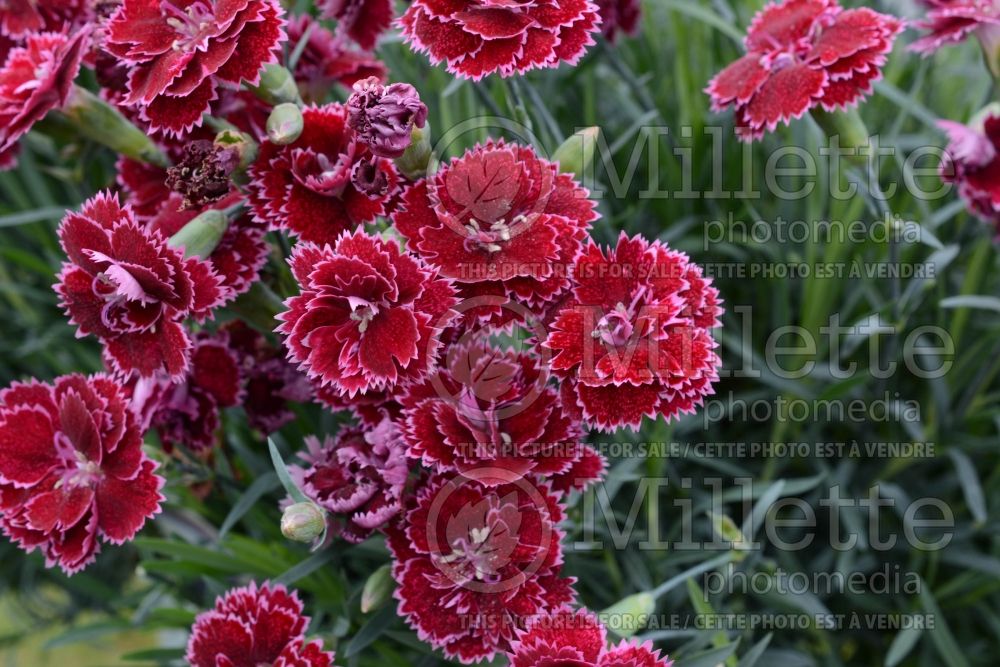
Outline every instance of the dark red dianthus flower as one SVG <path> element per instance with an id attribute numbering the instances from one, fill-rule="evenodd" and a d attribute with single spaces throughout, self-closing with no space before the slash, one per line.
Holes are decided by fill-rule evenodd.
<path id="1" fill-rule="evenodd" d="M 25 550 L 42 549 L 49 567 L 57 564 L 69 575 L 90 564 L 100 549 L 98 538 L 108 543 L 121 544 L 132 539 L 147 521 L 161 510 L 163 478 L 155 474 L 157 465 L 142 452 L 142 435 L 121 386 L 108 375 L 71 375 L 58 378 L 53 385 L 37 382 L 17 383 L 0 392 L 0 522 L 4 533 Z"/>
<path id="2" fill-rule="evenodd" d="M 166 450 L 170 451 L 176 446 L 183 446 L 196 453 L 208 452 L 216 443 L 216 432 L 220 424 L 220 410 L 237 404 L 243 396 L 241 378 L 236 356 L 226 344 L 226 339 L 224 335 L 214 337 L 204 336 L 196 341 L 190 356 L 190 366 L 183 379 L 171 381 L 168 377 L 144 378 L 137 380 L 133 393 L 133 405 L 157 431 Z"/>
<path id="3" fill-rule="evenodd" d="M 947 121 L 939 121 L 939 125 L 949 134 L 949 143 L 940 168 L 941 177 L 944 182 L 956 184 L 960 195 L 971 211 L 981 218 L 994 224 L 1000 236 L 1000 113 L 990 108 L 970 125 Z"/>
<path id="4" fill-rule="evenodd" d="M 125 0 L 109 20 L 104 48 L 127 63 L 129 67 L 128 93 L 124 99 L 125 104 L 139 107 L 143 118 L 153 130 L 178 136 L 201 124 L 203 115 L 218 95 L 217 88 L 226 84 L 237 86 L 243 81 L 256 85 L 263 65 L 276 61 L 276 53 L 284 36 L 282 10 L 277 0 Z"/>
<path id="5" fill-rule="evenodd" d="M 927 6 L 926 18 L 915 22 L 916 27 L 929 31 L 927 35 L 914 42 L 909 48 L 920 53 L 929 54 L 944 46 L 958 43 L 965 40 L 969 35 L 977 35 L 985 49 L 995 51 L 1000 37 L 1000 5 L 992 0 L 923 0 L 923 4 Z"/>
<path id="6" fill-rule="evenodd" d="M 347 110 L 342 104 L 334 103 L 321 107 L 308 107 L 303 110 L 304 128 L 300 137 L 290 145 L 280 146 L 267 142 L 261 146 L 259 156 L 249 170 L 252 181 L 249 188 L 250 200 L 257 218 L 274 229 L 286 230 L 305 242 L 332 243 L 342 234 L 387 213 L 386 207 L 398 184 L 397 173 L 392 161 L 374 156 L 347 125 Z"/>
<path id="7" fill-rule="evenodd" d="M 435 476 L 418 493 L 415 507 L 408 512 L 402 525 L 389 531 L 389 545 L 395 558 L 393 572 L 398 585 L 395 595 L 399 602 L 398 611 L 417 632 L 419 638 L 466 664 L 486 660 L 509 650 L 517 631 L 529 618 L 573 601 L 572 579 L 559 578 L 562 559 L 558 523 L 564 515 L 556 496 L 544 485 L 533 485 L 525 479 L 489 488 L 470 478 Z"/>
<path id="8" fill-rule="evenodd" d="M 0 6 L 0 35 L 15 39 L 27 38 L 30 33 L 37 33 L 45 31 L 60 32 L 67 28 L 78 28 L 92 19 L 94 14 L 93 0 L 5 0 Z"/>
<path id="9" fill-rule="evenodd" d="M 386 418 L 376 427 L 348 427 L 341 430 L 335 438 L 326 437 L 322 442 L 314 437 L 306 437 L 307 452 L 303 456 L 305 467 L 289 466 L 290 474 L 304 494 L 328 512 L 332 535 L 339 536 L 352 543 L 362 542 L 376 530 L 384 526 L 401 511 L 403 493 L 408 479 L 409 467 L 405 445 L 398 427 Z"/>
<path id="10" fill-rule="evenodd" d="M 571 665 L 575 667 L 669 667 L 674 663 L 654 649 L 651 641 L 640 644 L 623 639 L 618 645 L 608 647 L 606 629 L 594 614 L 586 610 L 574 611 L 568 607 L 563 607 L 531 620 L 525 630 L 520 631 L 509 656 L 510 667 L 554 667 L 558 665 Z"/>
<path id="11" fill-rule="evenodd" d="M 303 14 L 291 19 L 287 27 L 290 49 L 294 51 L 308 31 L 308 39 L 295 66 L 294 75 L 301 95 L 306 102 L 321 104 L 326 101 L 335 83 L 350 89 L 357 81 L 372 77 L 384 82 L 387 72 L 385 65 L 369 52 L 350 49 L 344 40 L 337 38 L 333 33 L 310 16 Z"/>
<path id="12" fill-rule="evenodd" d="M 617 40 L 620 34 L 633 35 L 638 31 L 641 14 L 641 0 L 596 0 L 602 21 L 601 25 L 602 31 L 606 39 L 613 43 Z"/>
<path id="13" fill-rule="evenodd" d="M 586 190 L 568 175 L 559 173 L 556 165 L 538 157 L 531 148 L 491 141 L 442 166 L 435 174 L 410 186 L 402 195 L 401 204 L 392 217 L 395 226 L 408 240 L 408 249 L 439 268 L 444 276 L 455 279 L 463 299 L 504 296 L 533 307 L 553 301 L 570 287 L 570 266 L 579 254 L 590 223 L 598 217 Z M 496 318 L 499 310 L 486 308 L 477 314 L 484 319 Z"/>
<path id="14" fill-rule="evenodd" d="M 624 426 L 637 430 L 643 416 L 673 418 L 682 413 L 691 413 L 713 390 L 720 362 L 711 330 L 719 325 L 721 310 L 718 293 L 686 255 L 640 237 L 629 238 L 622 232 L 616 248 L 604 251 L 591 241 L 575 267 L 574 299 L 567 301 L 556 314 L 544 346 L 555 353 L 550 366 L 556 375 L 564 380 L 561 389 L 569 410 L 578 409 L 585 423 L 606 432 Z"/>
<path id="15" fill-rule="evenodd" d="M 64 263 L 55 288 L 72 323 L 77 326 L 79 337 L 91 334 L 101 339 L 108 359 L 115 369 L 127 375 L 134 372 L 146 377 L 162 371 L 175 378 L 187 369 L 190 340 L 181 323 L 190 316 L 203 321 L 228 294 L 211 265 L 197 258 L 185 258 L 180 249 L 170 246 L 162 235 L 136 221 L 130 209 L 121 205 L 116 195 L 101 193 L 86 202 L 79 213 L 70 212 L 59 226 L 59 239 L 70 261 Z"/>
<path id="16" fill-rule="evenodd" d="M 414 0 L 400 20 L 403 36 L 415 51 L 427 54 L 434 64 L 445 63 L 448 71 L 460 77 L 478 80 L 497 71 L 504 78 L 534 69 L 558 67 L 561 62 L 576 64 L 590 45 L 594 44 L 593 34 L 599 30 L 600 18 L 597 6 L 588 0 L 549 0 L 525 2 L 518 0 Z"/>
<path id="17" fill-rule="evenodd" d="M 279 667 L 332 667 L 334 653 L 325 651 L 320 640 L 307 643 L 305 637 L 309 618 L 303 615 L 303 605 L 295 592 L 289 593 L 284 586 L 266 583 L 258 587 L 254 581 L 247 586 L 233 589 L 218 598 L 213 609 L 199 614 L 195 621 L 187 647 L 186 660 L 191 667 L 259 667 L 264 664 Z"/>
<path id="18" fill-rule="evenodd" d="M 817 107 L 830 111 L 852 107 L 871 92 L 873 83 L 881 77 L 883 66 L 897 34 L 905 27 L 901 20 L 864 7 L 844 10 L 835 0 L 788 0 L 768 5 L 754 17 L 744 42 L 747 53 L 715 76 L 706 89 L 714 110 L 735 107 L 737 135 L 747 141 L 761 138 L 766 131 L 773 131 L 781 121 L 786 123 Z"/>
<path id="19" fill-rule="evenodd" d="M 66 104 L 72 92 L 73 82 L 77 75 L 90 38 L 89 30 L 79 30 L 73 38 L 60 33 L 31 33 L 24 44 L 10 50 L 0 70 L 0 153 L 10 152 L 17 141 L 50 111 Z"/>
<path id="20" fill-rule="evenodd" d="M 290 262 L 293 273 L 301 287 L 301 294 L 286 301 L 287 310 L 278 316 L 282 323 L 277 330 L 286 336 L 290 357 L 312 378 L 348 396 L 391 388 L 399 384 L 420 379 L 431 369 L 437 358 L 440 332 L 453 318 L 454 292 L 449 281 L 439 277 L 437 271 L 415 258 L 402 252 L 396 242 L 358 232 L 341 236 L 334 247 L 299 243 L 294 249 Z"/>
<path id="21" fill-rule="evenodd" d="M 322 0 L 318 3 L 324 18 L 333 19 L 338 21 L 337 32 L 347 36 L 365 50 L 370 51 L 374 49 L 379 38 L 391 26 L 394 13 L 393 0 Z"/>
<path id="22" fill-rule="evenodd" d="M 405 420 L 404 430 L 411 455 L 433 471 L 463 473 L 491 468 L 497 469 L 498 475 L 479 475 L 477 479 L 487 485 L 502 484 L 527 474 L 554 475 L 566 472 L 583 454 L 578 427 L 563 414 L 558 393 L 546 384 L 548 373 L 540 367 L 537 355 L 500 350 L 486 344 L 450 346 L 441 367 L 422 382 L 412 385 L 402 399 Z"/>

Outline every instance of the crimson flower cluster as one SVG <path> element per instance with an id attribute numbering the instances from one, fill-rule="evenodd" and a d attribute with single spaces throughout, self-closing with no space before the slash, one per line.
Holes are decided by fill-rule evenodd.
<path id="1" fill-rule="evenodd" d="M 129 541 L 163 503 L 161 470 L 141 448 L 145 433 L 155 431 L 165 468 L 221 463 L 223 411 L 240 406 L 250 427 L 268 434 L 295 419 L 295 404 L 313 401 L 354 418 L 334 433 L 309 436 L 285 477 L 302 517 L 325 519 L 329 538 L 358 544 L 381 530 L 391 550 L 399 613 L 424 641 L 466 664 L 506 655 L 513 665 L 667 666 L 647 645 L 606 646 L 605 629 L 587 612 L 574 613 L 574 579 L 563 574 L 562 529 L 569 497 L 604 478 L 605 460 L 587 441 L 589 430 L 638 429 L 644 417 L 672 419 L 695 410 L 714 389 L 720 361 L 712 335 L 722 313 L 720 295 L 688 256 L 659 243 L 624 235 L 609 249 L 589 238 L 599 214 L 588 192 L 566 166 L 516 142 L 489 139 L 454 157 L 432 156 L 428 108 L 412 84 L 394 81 L 373 52 L 395 19 L 390 0 L 322 0 L 313 14 L 290 15 L 278 0 L 128 0 L 95 6 L 80 0 L 10 1 L 0 11 L 3 63 L 0 69 L 0 161 L 10 162 L 17 140 L 53 109 L 110 124 L 84 134 L 117 149 L 115 188 L 95 195 L 63 218 L 57 233 L 66 257 L 53 288 L 76 334 L 100 342 L 106 373 L 14 385 L 0 393 L 0 526 L 12 540 L 72 574 L 92 562 L 102 542 Z M 600 31 L 609 42 L 636 31 L 640 8 L 633 0 L 414 0 L 396 23 L 406 42 L 461 78 L 507 75 L 579 62 Z M 899 25 L 869 10 L 845 11 L 822 0 L 797 0 L 764 13 L 785 26 L 747 42 L 760 68 L 744 114 L 760 128 L 774 125 L 756 110 L 768 79 L 789 65 L 820 73 L 824 84 L 807 96 L 833 103 L 837 86 L 868 90 Z M 252 583 L 225 593 L 194 622 L 185 659 L 195 667 L 331 667 L 334 655 L 306 637 L 308 622 L 297 594 L 277 585 Z M 76 87 L 82 67 L 94 68 L 97 94 Z M 723 105 L 733 83 L 725 72 L 714 84 Z"/>

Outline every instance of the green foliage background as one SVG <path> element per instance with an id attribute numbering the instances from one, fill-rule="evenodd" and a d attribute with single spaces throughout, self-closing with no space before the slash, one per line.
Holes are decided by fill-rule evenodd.
<path id="1" fill-rule="evenodd" d="M 964 212 L 954 195 L 930 202 L 914 198 L 902 188 L 884 204 L 863 194 L 843 202 L 830 197 L 822 177 L 805 199 L 649 199 L 638 196 L 652 181 L 673 192 L 685 184 L 670 149 L 691 147 L 694 191 L 711 190 L 713 143 L 702 129 L 722 125 L 721 164 L 725 184 L 742 184 L 744 147 L 732 136 L 731 116 L 711 114 L 702 89 L 712 75 L 741 53 L 741 33 L 760 3 L 725 0 L 647 0 L 642 34 L 613 48 L 602 43 L 575 68 L 536 72 L 516 81 L 459 82 L 392 40 L 379 49 L 395 80 L 413 82 L 429 106 L 435 133 L 471 117 L 499 115 L 531 123 L 547 153 L 577 128 L 599 125 L 622 174 L 643 127 L 667 125 L 671 135 L 660 139 L 661 169 L 651 174 L 644 155 L 625 197 L 602 197 L 595 237 L 606 243 L 623 230 L 665 240 L 702 263 L 901 262 L 933 266 L 934 278 L 716 278 L 728 309 L 721 341 L 726 368 L 736 367 L 747 349 L 760 369 L 768 336 L 783 325 L 799 325 L 816 334 L 834 313 L 845 326 L 881 315 L 897 332 L 877 340 L 884 359 L 899 361 L 905 336 L 925 324 L 947 328 L 956 343 L 951 372 L 931 382 L 902 371 L 882 380 L 868 372 L 867 341 L 856 340 L 849 357 L 861 370 L 846 381 L 829 377 L 830 350 L 821 337 L 814 372 L 793 381 L 765 372 L 761 377 L 724 379 L 717 392 L 745 400 L 882 399 L 919 402 L 921 419 L 844 422 L 726 419 L 705 425 L 702 415 L 596 441 L 673 442 L 933 442 L 936 456 L 918 459 L 653 457 L 612 460 L 604 491 L 621 524 L 628 515 L 641 476 L 692 479 L 753 477 L 760 510 L 780 495 L 804 498 L 814 506 L 836 485 L 848 497 L 863 498 L 876 482 L 891 498 L 942 498 L 956 513 L 955 539 L 944 551 L 873 550 L 865 539 L 849 551 L 835 552 L 823 538 L 803 552 L 754 551 L 738 564 L 746 572 L 875 572 L 887 567 L 920 575 L 920 594 L 737 595 L 702 598 L 699 578 L 688 575 L 726 552 L 640 551 L 650 515 L 666 539 L 677 539 L 682 529 L 674 500 L 691 499 L 696 537 L 710 537 L 710 486 L 670 484 L 651 507 L 642 506 L 638 531 L 625 549 L 567 550 L 566 570 L 577 577 L 580 601 L 595 610 L 671 581 L 656 605 L 660 614 L 931 613 L 937 620 L 933 631 L 823 629 L 732 632 L 692 629 L 662 629 L 643 632 L 685 667 L 945 665 L 995 665 L 1000 623 L 1000 546 L 999 542 L 1000 314 L 998 258 L 990 229 Z M 279 490 L 262 436 L 247 429 L 239 408 L 224 415 L 225 450 L 208 466 L 170 463 L 165 512 L 130 546 L 105 550 L 95 566 L 70 579 L 0 542 L 0 665 L 175 665 L 194 615 L 229 587 L 250 577 L 282 580 L 301 590 L 313 619 L 312 631 L 338 650 L 338 664 L 379 667 L 440 664 L 441 660 L 397 619 L 391 602 L 366 615 L 359 611 L 360 590 L 368 575 L 388 560 L 379 540 L 314 554 L 283 540 L 278 529 Z M 26 139 L 19 169 L 0 177 L 0 381 L 100 370 L 99 348 L 92 339 L 75 340 L 50 288 L 62 257 L 54 232 L 63 212 L 113 181 L 113 157 L 98 146 L 54 141 L 37 132 Z M 924 60 L 905 51 L 903 37 L 861 115 L 873 133 L 902 152 L 945 143 L 933 122 L 940 117 L 964 121 L 995 95 L 976 47 L 969 43 Z M 741 241 L 703 244 L 706 221 L 861 220 L 877 226 L 887 212 L 921 226 L 922 242 L 792 243 Z M 758 183 L 770 151 L 789 143 L 816 153 L 822 136 L 808 117 L 754 145 L 751 169 Z M 338 419 L 306 406 L 298 420 L 275 437 L 288 458 L 306 434 L 333 432 Z M 751 528 L 761 519 L 739 502 L 728 502 L 724 513 Z M 905 166 L 901 158 L 883 163 L 882 186 L 901 180 Z M 566 542 L 579 540 L 583 503 L 575 497 Z M 863 515 L 845 511 L 842 529 L 864 532 Z M 913 16 L 911 3 L 877 2 L 882 11 Z M 733 310 L 752 306 L 749 336 Z M 884 514 L 886 532 L 903 529 L 900 515 Z M 449 146 L 455 152 L 482 135 L 472 134 Z M 280 272 L 279 249 L 268 277 Z"/>

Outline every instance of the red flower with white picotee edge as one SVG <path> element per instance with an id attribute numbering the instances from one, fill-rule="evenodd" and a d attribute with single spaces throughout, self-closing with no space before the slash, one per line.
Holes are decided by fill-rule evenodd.
<path id="1" fill-rule="evenodd" d="M 259 667 L 266 664 L 275 667 L 332 667 L 334 656 L 332 652 L 324 651 L 322 642 L 318 640 L 306 643 L 305 636 L 310 618 L 303 615 L 303 605 L 296 592 L 290 592 L 282 585 L 275 585 L 265 582 L 261 587 L 252 581 L 248 586 L 232 589 L 217 599 L 214 608 L 198 615 L 192 628 L 185 659 L 191 667 Z"/>
<path id="2" fill-rule="evenodd" d="M 520 631 L 509 655 L 510 667 L 555 667 L 559 665 L 571 665 L 575 667 L 669 667 L 674 663 L 654 649 L 651 642 L 639 643 L 623 640 L 617 645 L 609 647 L 607 643 L 607 631 L 595 614 L 583 609 L 575 612 L 568 607 L 562 607 L 532 619 L 526 629 Z"/>
<path id="3" fill-rule="evenodd" d="M 182 379 L 172 381 L 162 374 L 154 378 L 138 378 L 134 384 L 132 398 L 133 409 L 142 417 L 145 425 L 156 429 L 166 451 L 172 451 L 174 447 L 182 446 L 196 453 L 209 452 L 216 443 L 216 432 L 220 425 L 220 409 L 236 405 L 242 399 L 243 391 L 237 357 L 228 347 L 225 335 L 208 336 L 204 335 L 195 341 L 190 357 L 190 368 Z"/>
<path id="4" fill-rule="evenodd" d="M 380 36 L 388 30 L 392 23 L 394 9 L 392 0 L 322 0 L 317 3 L 324 18 L 337 20 L 337 35 L 345 35 L 355 42 L 363 49 L 369 51 L 374 49 Z"/>
<path id="5" fill-rule="evenodd" d="M 464 472 L 487 468 L 498 468 L 510 475 L 478 478 L 485 484 L 493 486 L 527 474 L 554 475 L 567 472 L 584 453 L 576 423 L 564 416 L 558 392 L 545 384 L 549 374 L 540 367 L 537 356 L 500 350 L 486 344 L 451 345 L 440 368 L 424 381 L 411 386 L 401 400 L 404 407 L 404 431 L 411 456 L 419 458 L 426 467 L 438 472 Z"/>
<path id="6" fill-rule="evenodd" d="M 238 86 L 242 81 L 257 84 L 262 66 L 275 61 L 280 42 L 284 39 L 282 9 L 276 0 L 124 0 L 108 22 L 104 48 L 128 65 L 128 92 L 124 99 L 125 104 L 138 107 L 151 129 L 178 136 L 201 124 L 203 115 L 218 95 L 217 88 L 223 85 Z"/>
<path id="7" fill-rule="evenodd" d="M 537 156 L 531 148 L 491 141 L 440 167 L 435 174 L 409 187 L 402 195 L 401 204 L 392 217 L 396 229 L 408 238 L 408 249 L 441 269 L 443 275 L 455 280 L 464 299 L 497 293 L 534 307 L 552 301 L 570 287 L 569 269 L 578 254 L 591 222 L 598 217 L 586 190 L 568 175 L 559 173 L 556 165 Z M 486 312 L 486 320 L 500 313 Z"/>
<path id="8" fill-rule="evenodd" d="M 48 566 L 58 565 L 69 575 L 92 563 L 100 548 L 98 540 L 118 545 L 132 539 L 149 518 L 160 512 L 162 478 L 154 473 L 157 466 L 142 453 L 142 434 L 119 383 L 107 375 L 59 377 L 52 385 L 36 381 L 16 384 L 0 392 L 0 522 L 4 533 L 25 550 L 42 549 Z"/>
<path id="9" fill-rule="evenodd" d="M 303 99 L 308 103 L 323 103 L 336 83 L 349 89 L 356 82 L 373 76 L 383 81 L 387 74 L 386 66 L 371 53 L 349 48 L 345 40 L 340 39 L 311 16 L 304 14 L 290 19 L 287 28 L 290 50 L 295 51 L 303 39 L 307 40 L 295 65 L 294 76 Z"/>
<path id="10" fill-rule="evenodd" d="M 90 39 L 90 30 L 82 29 L 71 37 L 61 33 L 31 33 L 24 44 L 10 50 L 0 70 L 0 153 L 10 151 L 21 136 L 25 134 L 50 111 L 64 105 L 70 97 L 74 80 L 78 73 Z"/>
<path id="11" fill-rule="evenodd" d="M 985 43 L 991 43 L 995 46 L 1000 35 L 1000 5 L 992 0 L 923 0 L 923 4 L 927 6 L 927 12 L 924 18 L 914 23 L 916 27 L 930 32 L 910 45 L 910 49 L 925 54 L 929 54 L 944 46 L 959 43 L 971 35 L 977 35 Z"/>
<path id="12" fill-rule="evenodd" d="M 134 372 L 147 378 L 161 371 L 176 378 L 187 369 L 190 340 L 181 323 L 190 316 L 203 321 L 228 296 L 219 277 L 208 262 L 195 258 L 185 258 L 181 250 L 169 245 L 162 235 L 136 221 L 129 207 L 120 205 L 117 196 L 101 193 L 85 202 L 79 213 L 71 212 L 62 220 L 58 234 L 69 261 L 64 263 L 55 289 L 79 336 L 94 335 L 103 342 L 107 358 L 117 371 L 127 375 Z"/>
<path id="13" fill-rule="evenodd" d="M 94 14 L 94 2 L 90 0 L 5 0 L 0 6 L 0 35 L 15 39 L 27 38 L 30 34 L 46 31 L 58 32 L 68 28 L 77 29 L 92 19 Z"/>
<path id="14" fill-rule="evenodd" d="M 594 45 L 594 34 L 599 30 L 600 19 L 598 7 L 588 0 L 415 0 L 399 20 L 404 38 L 415 51 L 427 54 L 434 64 L 445 63 L 447 70 L 456 76 L 476 80 L 493 73 L 506 77 L 536 69 L 558 67 L 562 62 L 576 64 L 589 46 Z"/>
<path id="15" fill-rule="evenodd" d="M 939 121 L 939 126 L 949 135 L 949 143 L 941 163 L 940 172 L 943 181 L 956 184 L 960 195 L 971 211 L 981 218 L 995 225 L 1000 236 L 1000 112 L 995 108 L 987 108 L 972 124 L 967 125 L 951 121 Z"/>
<path id="16" fill-rule="evenodd" d="M 489 488 L 470 478 L 437 476 L 427 481 L 401 525 L 390 530 L 388 543 L 394 557 L 393 573 L 397 583 L 398 612 L 417 631 L 419 638 L 465 664 L 491 659 L 498 653 L 508 651 L 516 633 L 531 616 L 573 601 L 572 579 L 559 577 L 562 560 L 558 523 L 564 515 L 556 496 L 544 485 L 534 485 L 523 479 Z"/>
<path id="17" fill-rule="evenodd" d="M 754 17 L 744 42 L 747 53 L 713 78 L 706 89 L 715 110 L 734 107 L 738 137 L 747 140 L 754 140 L 812 109 L 819 108 L 830 111 L 852 107 L 871 92 L 873 83 L 878 80 L 896 36 L 905 26 L 901 20 L 864 7 L 844 10 L 833 0 L 788 0 L 768 5 Z"/>
<path id="18" fill-rule="evenodd" d="M 257 218 L 274 229 L 286 230 L 303 241 L 332 243 L 342 234 L 387 213 L 387 204 L 397 188 L 398 176 L 392 161 L 374 156 L 349 127 L 347 110 L 343 105 L 335 103 L 319 107 L 308 107 L 303 110 L 303 132 L 296 141 L 286 146 L 278 146 L 269 142 L 261 144 L 259 156 L 250 169 L 249 197 Z"/>
<path id="19" fill-rule="evenodd" d="M 718 326 L 721 309 L 717 291 L 685 254 L 673 251 L 658 242 L 650 243 L 640 237 L 629 238 L 622 232 L 616 248 L 604 251 L 591 241 L 574 268 L 573 298 L 564 303 L 555 316 L 544 347 L 554 352 L 551 365 L 554 374 L 563 379 L 562 392 L 571 410 L 578 409 L 584 421 L 597 429 L 608 431 L 624 426 L 637 429 L 644 416 L 673 418 L 682 413 L 691 413 L 713 390 L 720 362 L 710 330 Z"/>
<path id="20" fill-rule="evenodd" d="M 287 310 L 277 317 L 282 323 L 277 330 L 286 336 L 290 359 L 320 384 L 348 396 L 391 388 L 423 377 L 435 364 L 440 343 L 437 336 L 453 319 L 454 292 L 450 282 L 440 277 L 436 270 L 402 251 L 397 243 L 357 232 L 342 236 L 333 247 L 301 243 L 296 245 L 290 260 L 293 273 L 301 288 L 300 294 L 286 301 Z"/>

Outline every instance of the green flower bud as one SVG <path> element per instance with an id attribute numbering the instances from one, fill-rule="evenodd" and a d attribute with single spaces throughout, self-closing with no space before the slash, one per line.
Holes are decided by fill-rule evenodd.
<path id="1" fill-rule="evenodd" d="M 216 145 L 224 148 L 234 148 L 238 152 L 239 158 L 239 169 L 245 169 L 256 160 L 258 152 L 258 146 L 251 136 L 238 130 L 226 129 L 219 132 L 216 136 L 214 142 Z"/>
<path id="2" fill-rule="evenodd" d="M 301 104 L 302 102 L 297 85 L 291 72 L 287 69 L 280 65 L 274 63 L 265 66 L 262 72 L 258 86 L 252 89 L 258 97 L 272 105 L 287 103 Z"/>
<path id="3" fill-rule="evenodd" d="M 602 621 L 610 630 L 620 637 L 625 638 L 630 637 L 644 628 L 648 624 L 650 616 L 655 612 L 656 604 L 655 598 L 648 592 L 643 592 L 628 596 L 604 610 L 599 615 Z"/>
<path id="4" fill-rule="evenodd" d="M 211 209 L 202 213 L 188 223 L 169 239 L 169 245 L 185 249 L 185 257 L 196 257 L 206 258 L 212 254 L 228 227 L 229 220 L 224 212 L 216 209 Z"/>
<path id="5" fill-rule="evenodd" d="M 597 139 L 600 129 L 596 126 L 583 129 L 570 136 L 553 154 L 553 161 L 558 163 L 560 172 L 574 175 L 579 178 L 583 178 L 594 159 L 597 143 Z"/>
<path id="6" fill-rule="evenodd" d="M 91 140 L 106 146 L 116 152 L 136 160 L 165 168 L 169 166 L 169 160 L 146 134 L 127 119 L 116 109 L 105 101 L 84 88 L 74 85 L 66 104 L 62 109 L 62 114 L 74 127 L 79 134 Z"/>
<path id="7" fill-rule="evenodd" d="M 367 613 L 379 607 L 391 597 L 395 584 L 391 571 L 390 565 L 385 564 L 369 576 L 363 588 L 360 605 L 361 613 Z"/>
<path id="8" fill-rule="evenodd" d="M 281 521 L 281 531 L 285 537 L 296 542 L 311 543 L 323 534 L 326 528 L 326 519 L 324 511 L 313 502 L 302 502 L 288 506 L 284 511 Z"/>
<path id="9" fill-rule="evenodd" d="M 431 128 L 429 122 L 422 128 L 414 127 L 411 133 L 411 142 L 401 157 L 394 160 L 397 167 L 408 179 L 415 180 L 426 175 L 433 156 L 430 135 Z"/>
<path id="10" fill-rule="evenodd" d="M 302 113 L 297 105 L 290 103 L 283 103 L 274 107 L 266 122 L 266 130 L 269 140 L 273 143 L 279 145 L 286 145 L 296 142 L 303 130 L 304 122 Z"/>

